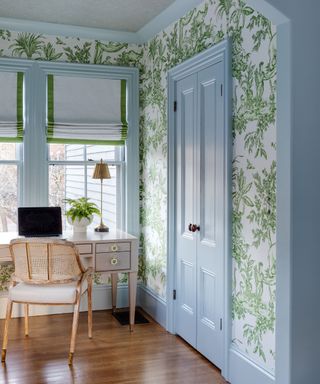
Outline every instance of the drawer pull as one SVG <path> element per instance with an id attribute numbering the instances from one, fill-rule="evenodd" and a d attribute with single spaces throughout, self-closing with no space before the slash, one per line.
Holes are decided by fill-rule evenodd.
<path id="1" fill-rule="evenodd" d="M 111 247 L 111 250 L 114 252 L 118 251 L 118 246 L 115 244 L 114 243 Z"/>
<path id="2" fill-rule="evenodd" d="M 118 259 L 114 257 L 110 260 L 110 263 L 113 265 L 117 265 L 118 263 Z"/>

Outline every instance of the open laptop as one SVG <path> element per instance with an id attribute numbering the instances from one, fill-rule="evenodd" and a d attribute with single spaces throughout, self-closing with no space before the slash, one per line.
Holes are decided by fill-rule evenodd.
<path id="1" fill-rule="evenodd" d="M 18 231 L 19 235 L 27 237 L 49 237 L 53 236 L 57 237 L 61 237 L 62 233 L 62 224 L 61 207 L 18 207 Z"/>

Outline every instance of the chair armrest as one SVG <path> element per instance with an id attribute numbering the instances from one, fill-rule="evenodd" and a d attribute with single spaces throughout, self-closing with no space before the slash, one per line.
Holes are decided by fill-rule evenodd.
<path id="1" fill-rule="evenodd" d="M 79 295 L 81 292 L 81 286 L 84 280 L 86 279 L 88 280 L 88 284 L 92 284 L 92 277 L 93 269 L 92 267 L 88 267 L 82 275 L 80 280 L 78 280 L 77 288 L 76 288 Z"/>
<path id="2" fill-rule="evenodd" d="M 89 278 L 87 277 L 92 277 L 93 272 L 93 268 L 92 267 L 88 267 L 83 274 L 81 280 L 82 282 L 85 279 Z"/>

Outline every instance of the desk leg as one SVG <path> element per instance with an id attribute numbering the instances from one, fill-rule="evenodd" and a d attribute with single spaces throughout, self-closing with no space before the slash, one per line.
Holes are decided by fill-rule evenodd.
<path id="1" fill-rule="evenodd" d="M 130 317 L 130 325 L 129 327 L 131 332 L 133 332 L 134 325 L 135 321 L 135 313 L 136 301 L 137 281 L 137 272 L 130 272 L 128 273 L 129 281 L 129 285 L 128 283 L 129 291 L 129 297 Z"/>
<path id="2" fill-rule="evenodd" d="M 113 313 L 116 311 L 117 301 L 117 287 L 118 277 L 118 273 L 111 273 L 112 291 L 112 311 Z"/>

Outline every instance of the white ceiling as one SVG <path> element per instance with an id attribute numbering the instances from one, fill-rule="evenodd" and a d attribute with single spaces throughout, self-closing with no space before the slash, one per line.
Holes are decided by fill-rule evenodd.
<path id="1" fill-rule="evenodd" d="M 62 24 L 83 27 L 95 28 L 129 32 L 137 32 L 175 1 L 173 0 L 0 0 L 0 14 L 1 18 L 10 18 L 23 20 Z"/>

